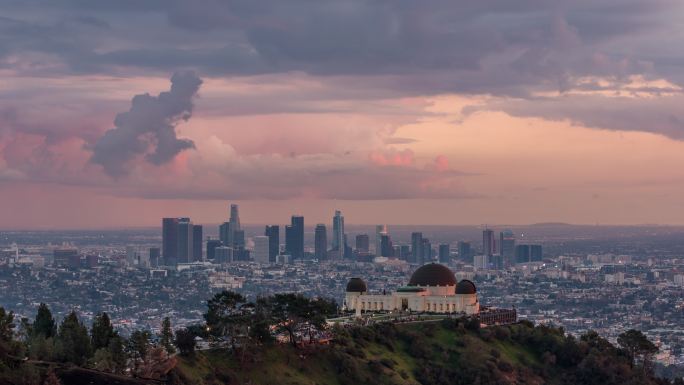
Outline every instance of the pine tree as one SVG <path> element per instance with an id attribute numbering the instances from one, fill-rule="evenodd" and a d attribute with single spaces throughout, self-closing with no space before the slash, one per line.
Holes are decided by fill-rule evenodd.
<path id="1" fill-rule="evenodd" d="M 42 335 L 45 339 L 53 337 L 56 335 L 56 323 L 47 305 L 43 303 L 41 303 L 38 308 L 38 311 L 32 328 L 32 332 L 34 336 Z"/>
<path id="2" fill-rule="evenodd" d="M 57 355 L 62 362 L 69 362 L 78 365 L 83 365 L 92 355 L 92 348 L 90 338 L 86 326 L 80 322 L 76 313 L 73 311 L 61 322 L 56 340 L 56 347 Z"/>
<path id="3" fill-rule="evenodd" d="M 170 320 L 169 317 L 165 317 L 162 323 L 161 338 L 161 344 L 169 355 L 175 353 L 175 348 L 173 344 L 173 340 L 174 338 Z"/>
<path id="4" fill-rule="evenodd" d="M 94 351 L 103 348 L 107 348 L 112 338 L 114 338 L 117 334 L 114 330 L 109 317 L 107 313 L 105 312 L 96 316 L 93 322 L 91 333 L 92 347 Z"/>

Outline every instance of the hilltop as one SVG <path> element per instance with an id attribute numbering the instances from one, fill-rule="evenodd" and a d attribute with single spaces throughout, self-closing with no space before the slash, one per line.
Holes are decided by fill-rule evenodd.
<path id="1" fill-rule="evenodd" d="M 236 353 L 223 349 L 195 352 L 194 356 L 181 358 L 166 382 L 174 385 L 207 384 L 329 384 L 334 385 L 385 384 L 389 385 L 438 384 L 611 384 L 630 385 L 668 384 L 670 382 L 653 378 L 645 367 L 632 365 L 627 355 L 594 333 L 585 335 L 580 340 L 565 335 L 562 329 L 540 326 L 534 327 L 528 322 L 482 329 L 467 320 L 448 319 L 443 321 L 406 324 L 379 324 L 366 327 L 337 328 L 335 343 L 331 345 L 318 345 L 297 349 L 285 344 L 259 347 L 247 354 Z"/>

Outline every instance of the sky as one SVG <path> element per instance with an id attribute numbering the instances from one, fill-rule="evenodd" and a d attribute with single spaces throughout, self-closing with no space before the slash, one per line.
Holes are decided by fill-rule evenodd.
<path id="1" fill-rule="evenodd" d="M 294 213 L 305 215 L 308 224 L 331 221 L 334 209 L 342 209 L 349 224 L 523 224 L 549 222 L 588 224 L 684 224 L 684 23 L 684 3 L 678 0 L 422 0 L 120 0 L 115 2 L 79 0 L 0 0 L 0 229 L 102 228 L 158 225 L 163 216 L 191 216 L 196 223 L 218 223 L 227 219 L 229 203 L 239 203 L 244 223 L 286 223 Z"/>

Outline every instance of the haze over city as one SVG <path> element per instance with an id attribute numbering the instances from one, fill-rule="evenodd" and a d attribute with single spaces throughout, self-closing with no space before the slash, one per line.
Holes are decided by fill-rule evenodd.
<path id="1" fill-rule="evenodd" d="M 246 214 L 242 221 L 257 224 L 285 222 L 293 212 L 303 214 L 313 223 L 327 220 L 334 209 L 342 209 L 351 224 L 524 224 L 547 222 L 586 224 L 682 224 L 684 185 L 684 130 L 682 70 L 683 3 L 669 0 L 639 1 L 496 2 L 442 1 L 405 2 L 333 1 L 298 1 L 249 3 L 208 1 L 96 2 L 3 1 L 0 29 L 0 229 L 108 228 L 157 226 L 160 216 L 190 216 L 202 223 L 220 223 L 226 215 L 225 201 L 238 202 Z"/>

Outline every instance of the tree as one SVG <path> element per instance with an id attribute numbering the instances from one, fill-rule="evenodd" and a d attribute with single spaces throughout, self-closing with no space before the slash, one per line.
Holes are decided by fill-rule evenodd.
<path id="1" fill-rule="evenodd" d="M 626 351 L 631 359 L 635 361 L 640 360 L 646 364 L 650 362 L 651 356 L 659 350 L 642 332 L 634 329 L 631 329 L 619 335 L 617 341 L 621 348 Z"/>
<path id="2" fill-rule="evenodd" d="M 16 325 L 14 322 L 14 312 L 8 312 L 2 307 L 0 307 L 0 370 L 4 364 L 13 364 L 19 356 L 23 354 L 20 343 L 14 339 L 15 329 Z"/>
<path id="3" fill-rule="evenodd" d="M 174 341 L 179 351 L 182 356 L 190 356 L 194 355 L 194 352 L 196 343 L 195 339 L 195 335 L 186 329 L 181 329 L 176 331 L 175 339 Z"/>
<path id="4" fill-rule="evenodd" d="M 176 352 L 173 343 L 173 333 L 169 317 L 165 317 L 162 323 L 161 338 L 161 344 L 164 348 L 168 354 L 172 354 Z"/>
<path id="5" fill-rule="evenodd" d="M 37 314 L 35 320 L 33 324 L 32 331 L 34 336 L 42 335 L 45 339 L 55 337 L 56 333 L 56 323 L 47 305 L 43 303 L 41 303 L 38 308 Z"/>
<path id="6" fill-rule="evenodd" d="M 234 316 L 241 315 L 240 307 L 247 302 L 241 294 L 225 290 L 214 295 L 207 303 L 208 310 L 204 317 L 211 334 L 215 336 L 224 336 L 229 335 L 233 328 L 236 320 Z"/>
<path id="7" fill-rule="evenodd" d="M 56 353 L 58 358 L 64 362 L 69 362 L 81 366 L 92 356 L 92 347 L 88 330 L 79 319 L 75 311 L 72 311 L 62 322 L 59 327 L 58 333 L 56 339 Z"/>
<path id="8" fill-rule="evenodd" d="M 124 348 L 124 340 L 120 336 L 116 335 L 109 340 L 107 347 L 103 347 L 95 351 L 93 362 L 96 369 L 112 373 L 121 373 L 125 370 L 127 358 Z"/>
<path id="9" fill-rule="evenodd" d="M 136 330 L 130 335 L 128 346 L 134 362 L 135 369 L 137 372 L 139 361 L 145 363 L 147 358 L 147 354 L 149 350 L 149 343 L 150 335 L 149 331 L 144 331 Z"/>
<path id="10" fill-rule="evenodd" d="M 314 330 L 322 330 L 325 325 L 325 314 L 335 308 L 334 303 L 326 300 L 318 299 L 312 300 L 300 294 L 289 293 L 285 294 L 276 294 L 270 300 L 270 306 L 272 322 L 279 330 L 287 333 L 291 344 L 297 346 L 296 335 L 297 332 L 308 331 L 310 339 Z"/>
<path id="11" fill-rule="evenodd" d="M 103 348 L 107 348 L 112 338 L 114 338 L 117 334 L 114 329 L 108 314 L 106 312 L 95 315 L 91 331 L 91 338 L 93 350 L 96 351 Z"/>

